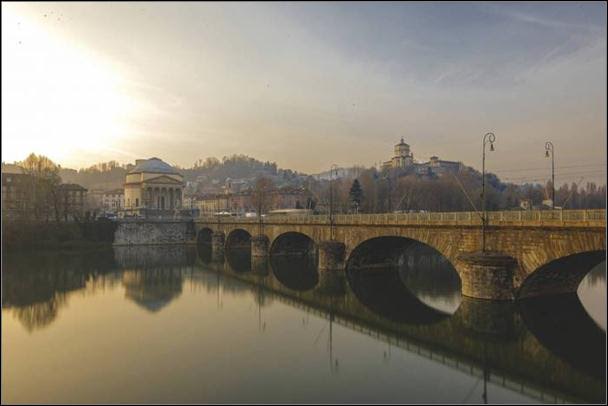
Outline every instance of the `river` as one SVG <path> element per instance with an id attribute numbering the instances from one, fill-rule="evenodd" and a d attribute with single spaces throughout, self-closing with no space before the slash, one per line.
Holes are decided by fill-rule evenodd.
<path id="1" fill-rule="evenodd" d="M 224 402 L 391 403 L 474 403 L 605 402 L 606 278 L 605 262 L 593 268 L 579 286 L 578 294 L 508 303 L 473 300 L 460 295 L 460 281 L 441 258 L 423 256 L 414 261 L 403 261 L 396 269 L 373 269 L 327 274 L 318 274 L 313 257 L 281 257 L 253 263 L 246 252 L 228 252 L 225 262 L 210 261 L 208 247 L 180 246 L 118 247 L 90 251 L 19 253 L 4 253 L 2 271 L 2 403 L 220 403 Z"/>

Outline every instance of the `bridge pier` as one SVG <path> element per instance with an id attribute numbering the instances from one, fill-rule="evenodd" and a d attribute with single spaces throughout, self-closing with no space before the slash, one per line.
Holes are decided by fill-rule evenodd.
<path id="1" fill-rule="evenodd" d="M 319 263 L 318 267 L 320 271 L 340 271 L 344 269 L 345 245 L 344 243 L 334 240 L 329 240 L 327 241 L 322 241 L 319 245 Z"/>
<path id="2" fill-rule="evenodd" d="M 251 258 L 262 257 L 268 257 L 268 251 L 269 243 L 268 238 L 264 235 L 258 235 L 251 237 Z"/>
<path id="3" fill-rule="evenodd" d="M 462 295 L 479 299 L 504 300 L 514 300 L 514 292 L 513 279 L 517 266 L 517 261 L 513 258 L 509 256 L 495 252 L 475 252 L 460 255 L 457 260 L 459 266 L 457 267 L 462 283 Z"/>
<path id="4" fill-rule="evenodd" d="M 212 260 L 217 261 L 224 259 L 225 241 L 225 234 L 222 232 L 213 232 L 211 241 L 212 253 Z"/>

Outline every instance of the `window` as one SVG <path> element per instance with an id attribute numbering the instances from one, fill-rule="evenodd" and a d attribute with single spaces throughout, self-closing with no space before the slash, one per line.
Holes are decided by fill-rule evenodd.
<path id="1" fill-rule="evenodd" d="M 136 198 L 136 205 L 135 203 L 136 207 L 139 207 L 139 200 L 140 199 Z"/>

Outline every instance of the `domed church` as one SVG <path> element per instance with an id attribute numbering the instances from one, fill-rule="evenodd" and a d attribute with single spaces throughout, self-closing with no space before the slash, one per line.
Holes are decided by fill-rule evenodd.
<path id="1" fill-rule="evenodd" d="M 158 158 L 154 157 L 149 159 L 140 159 L 136 160 L 135 167 L 127 173 L 124 186 L 125 196 L 125 212 L 128 214 L 159 214 L 165 211 L 174 211 L 181 208 L 184 184 L 183 176 L 171 166 Z"/>

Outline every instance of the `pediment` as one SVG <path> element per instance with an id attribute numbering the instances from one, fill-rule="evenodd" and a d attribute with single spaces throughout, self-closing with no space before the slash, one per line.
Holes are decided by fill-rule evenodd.
<path id="1" fill-rule="evenodd" d="M 148 184 L 164 184 L 179 185 L 183 185 L 183 182 L 181 182 L 175 179 L 165 175 L 163 175 L 156 177 L 147 179 L 143 181 L 143 183 Z"/>

